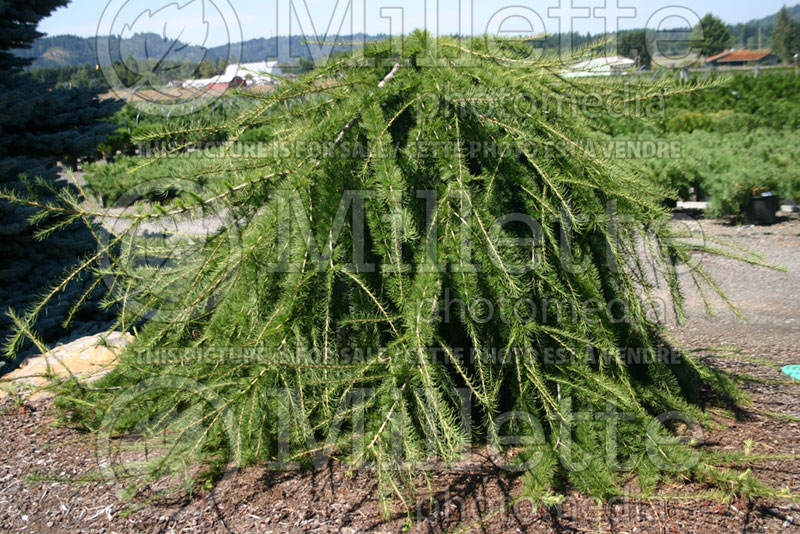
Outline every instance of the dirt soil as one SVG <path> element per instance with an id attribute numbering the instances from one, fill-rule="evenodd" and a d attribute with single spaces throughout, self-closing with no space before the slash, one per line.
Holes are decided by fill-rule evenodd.
<path id="1" fill-rule="evenodd" d="M 800 502 L 740 499 L 722 504 L 702 497 L 700 485 L 679 482 L 660 488 L 659 498 L 648 501 L 625 499 L 602 505 L 573 492 L 555 509 L 535 508 L 524 500 L 509 506 L 522 490 L 521 479 L 496 467 L 489 455 L 479 451 L 457 468 L 430 472 L 430 487 L 420 478 L 419 498 L 410 516 L 397 509 L 386 519 L 378 502 L 374 474 L 367 470 L 352 472 L 337 464 L 318 472 L 276 472 L 263 467 L 246 468 L 224 479 L 214 492 L 182 501 L 146 506 L 130 515 L 124 512 L 131 504 L 118 496 L 120 484 L 114 481 L 75 482 L 98 467 L 95 439 L 77 430 L 54 425 L 55 411 L 50 401 L 32 403 L 5 399 L 0 404 L 0 532 L 245 532 L 249 533 L 330 532 L 440 532 L 451 531 L 499 533 L 522 532 L 702 533 L 729 532 L 800 532 Z M 786 215 L 776 226 L 744 228 L 706 220 L 699 221 L 706 235 L 731 240 L 764 254 L 770 262 L 790 269 L 784 274 L 718 257 L 702 259 L 746 317 L 743 322 L 717 304 L 717 318 L 706 318 L 699 294 L 687 288 L 690 319 L 684 326 L 670 326 L 677 339 L 711 366 L 757 377 L 741 383 L 754 402 L 741 408 L 734 419 L 714 414 L 717 423 L 704 431 L 704 447 L 715 450 L 740 450 L 747 446 L 755 453 L 800 454 L 800 383 L 781 375 L 780 366 L 800 362 L 800 216 Z M 800 459 L 759 461 L 751 471 L 766 484 L 800 494 Z"/>

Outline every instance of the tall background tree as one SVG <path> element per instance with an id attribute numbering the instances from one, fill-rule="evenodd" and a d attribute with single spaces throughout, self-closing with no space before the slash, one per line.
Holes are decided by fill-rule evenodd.
<path id="1" fill-rule="evenodd" d="M 37 24 L 54 10 L 67 4 L 69 0 L 10 0 L 0 3 L 0 81 L 0 187 L 4 190 L 20 190 L 28 188 L 29 180 L 40 178 L 55 187 L 60 187 L 58 162 L 68 162 L 93 153 L 97 144 L 103 141 L 114 126 L 101 120 L 113 113 L 120 105 L 113 101 L 99 101 L 95 92 L 89 89 L 53 89 L 50 84 L 37 81 L 23 69 L 32 60 L 15 55 L 15 49 L 28 48 L 42 33 L 36 30 Z M 35 228 L 28 222 L 31 210 L 0 200 L 0 302 L 3 308 L 0 320 L 0 337 L 6 338 L 12 323 L 5 313 L 10 308 L 19 314 L 37 300 L 37 296 L 58 280 L 64 269 L 96 246 L 86 230 L 74 226 L 53 241 L 42 243 L 34 238 Z M 69 313 L 69 306 L 55 301 L 49 306 L 37 331 L 45 340 L 54 340 L 64 335 L 66 331 L 62 324 Z M 89 329 L 96 318 L 94 310 L 82 315 L 75 324 Z M 86 291 L 86 282 L 72 284 L 66 291 Z"/>
<path id="2" fill-rule="evenodd" d="M 800 23 L 794 19 L 786 6 L 783 6 L 776 16 L 775 26 L 772 36 L 772 48 L 774 53 L 782 60 L 791 60 L 795 54 L 800 53 Z"/>
<path id="3" fill-rule="evenodd" d="M 693 28 L 692 37 L 693 46 L 704 56 L 708 57 L 722 52 L 731 46 L 733 38 L 729 28 L 722 20 L 709 13 L 702 18 L 699 24 Z"/>
<path id="4" fill-rule="evenodd" d="M 626 32 L 621 32 L 618 36 L 618 53 L 621 55 L 637 61 L 637 66 L 648 68 L 651 66 L 652 59 L 646 32 L 645 30 L 640 29 Z"/>

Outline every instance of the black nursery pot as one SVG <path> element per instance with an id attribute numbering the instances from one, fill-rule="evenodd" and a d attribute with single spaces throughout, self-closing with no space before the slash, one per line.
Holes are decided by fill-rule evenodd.
<path id="1" fill-rule="evenodd" d="M 761 196 L 755 196 L 751 198 L 744 211 L 744 217 L 746 222 L 750 224 L 763 225 L 768 225 L 773 224 L 777 221 L 776 214 L 779 208 L 779 197 L 775 195 L 763 195 Z"/>

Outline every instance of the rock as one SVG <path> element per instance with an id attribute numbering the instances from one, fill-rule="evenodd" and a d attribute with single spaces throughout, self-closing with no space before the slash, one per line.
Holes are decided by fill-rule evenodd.
<path id="1" fill-rule="evenodd" d="M 119 353 L 133 338 L 132 334 L 114 331 L 83 337 L 69 343 L 56 347 L 45 354 L 28 358 L 22 362 L 20 367 L 0 379 L 0 399 L 12 392 L 20 393 L 33 400 L 51 397 L 53 392 L 41 389 L 48 384 L 48 378 L 52 376 L 61 377 L 75 376 L 85 383 L 90 383 L 97 380 L 114 368 Z"/>

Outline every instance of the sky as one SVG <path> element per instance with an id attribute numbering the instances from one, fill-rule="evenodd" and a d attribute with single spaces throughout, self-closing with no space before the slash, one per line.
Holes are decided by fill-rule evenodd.
<path id="1" fill-rule="evenodd" d="M 207 47 L 256 38 L 292 34 L 314 35 L 323 40 L 325 35 L 360 33 L 397 35 L 424 27 L 435 33 L 471 35 L 494 33 L 504 35 L 554 33 L 573 31 L 594 33 L 644 27 L 655 29 L 684 27 L 710 12 L 730 23 L 744 22 L 776 13 L 786 0 L 761 0 L 757 2 L 738 0 L 532 0 L 304 0 L 73 0 L 66 7 L 60 8 L 40 23 L 39 30 L 51 35 L 70 34 L 89 36 L 115 34 L 124 36 L 147 31 Z M 352 2 L 356 9 L 347 9 Z"/>

